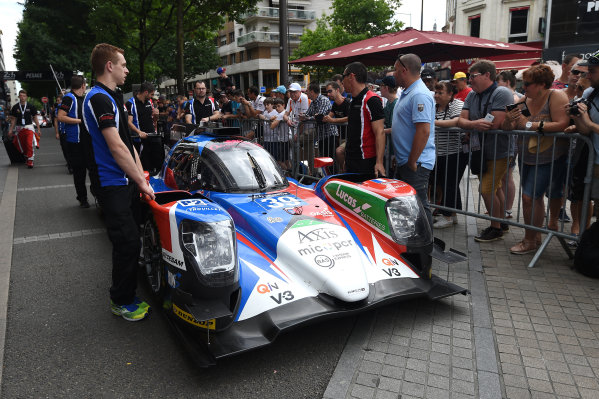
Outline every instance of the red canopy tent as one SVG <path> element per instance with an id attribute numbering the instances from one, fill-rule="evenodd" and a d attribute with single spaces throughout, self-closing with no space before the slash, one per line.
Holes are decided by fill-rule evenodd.
<path id="1" fill-rule="evenodd" d="M 463 59 L 476 57 L 480 58 L 509 53 L 527 52 L 536 49 L 520 45 L 434 31 L 423 31 L 410 28 L 401 31 L 382 35 L 328 50 L 292 61 L 291 64 L 323 65 L 328 66 L 343 66 L 354 61 L 359 61 L 367 65 L 393 65 L 399 52 L 418 54 L 423 62 L 428 62 Z"/>

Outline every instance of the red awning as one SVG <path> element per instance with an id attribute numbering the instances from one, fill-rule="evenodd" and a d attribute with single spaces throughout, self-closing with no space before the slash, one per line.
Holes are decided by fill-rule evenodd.
<path id="1" fill-rule="evenodd" d="M 531 66 L 536 63 L 540 62 L 539 57 L 535 58 L 523 59 L 518 60 L 514 60 L 494 61 L 497 71 L 510 70 L 518 70 L 525 69 Z"/>
<path id="2" fill-rule="evenodd" d="M 331 66 L 337 65 L 342 66 L 354 61 L 360 61 L 367 65 L 393 65 L 397 56 L 400 51 L 417 54 L 423 62 L 428 62 L 463 59 L 475 57 L 484 58 L 497 55 L 529 51 L 534 49 L 522 45 L 507 43 L 467 36 L 457 35 L 443 32 L 427 31 L 421 31 L 414 29 L 406 29 L 401 31 L 382 35 L 321 52 L 289 62 L 293 64 L 324 65 Z"/>

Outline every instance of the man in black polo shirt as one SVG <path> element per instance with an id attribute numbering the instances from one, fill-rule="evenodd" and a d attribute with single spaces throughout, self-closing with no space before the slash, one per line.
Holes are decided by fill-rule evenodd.
<path id="1" fill-rule="evenodd" d="M 361 173 L 373 175 L 377 177 L 386 175 L 383 163 L 386 139 L 384 132 L 384 113 L 381 98 L 366 87 L 367 71 L 365 65 L 359 62 L 355 62 L 346 66 L 343 76 L 343 84 L 345 88 L 352 96 L 352 100 L 348 120 L 348 127 L 345 162 L 346 171 L 352 173 Z"/>
<path id="2" fill-rule="evenodd" d="M 158 116 L 158 109 L 154 108 L 150 100 L 154 93 L 154 86 L 149 82 L 145 82 L 140 85 L 139 92 L 125 103 L 128 113 L 128 127 L 134 138 L 134 144 L 139 154 L 142 165 L 145 170 L 152 170 L 152 151 L 149 144 L 148 134 L 155 134 L 154 117 Z"/>
<path id="3" fill-rule="evenodd" d="M 188 102 L 185 108 L 185 122 L 191 124 L 199 124 L 200 122 L 215 121 L 220 118 L 220 113 L 214 99 L 207 96 L 207 89 L 205 83 L 201 81 L 196 81 L 194 88 L 194 98 Z"/>

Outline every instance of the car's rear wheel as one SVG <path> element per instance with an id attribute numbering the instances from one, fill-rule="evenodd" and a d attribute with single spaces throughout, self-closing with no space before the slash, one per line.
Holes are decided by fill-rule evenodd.
<path id="1" fill-rule="evenodd" d="M 157 227 L 155 222 L 151 215 L 150 215 L 144 224 L 142 238 L 142 257 L 141 262 L 144 274 L 152 291 L 152 293 L 158 296 L 161 294 L 164 282 L 164 272 L 160 239 Z"/>

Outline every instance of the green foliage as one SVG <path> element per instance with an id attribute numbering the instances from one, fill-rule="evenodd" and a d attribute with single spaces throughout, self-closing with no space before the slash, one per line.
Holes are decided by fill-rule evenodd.
<path id="1" fill-rule="evenodd" d="M 187 79 L 196 75 L 204 73 L 216 68 L 220 62 L 213 36 L 205 39 L 199 38 L 184 42 L 184 78 Z M 175 60 L 176 54 L 175 44 L 176 36 L 170 33 L 169 40 L 164 40 L 155 48 L 150 57 L 159 65 L 162 75 L 175 77 L 177 73 Z"/>
<path id="2" fill-rule="evenodd" d="M 397 8 L 401 5 L 400 0 L 333 0 L 332 7 L 332 13 L 328 16 L 323 16 L 317 20 L 316 30 L 305 30 L 299 46 L 293 53 L 291 59 L 296 59 L 308 56 L 323 51 L 386 33 L 398 31 L 404 24 L 400 22 L 393 22 L 391 18 Z M 342 68 L 335 68 L 319 66 L 309 66 L 305 65 L 300 67 L 303 73 L 309 73 L 316 76 L 319 81 L 330 74 L 340 72 Z"/>

